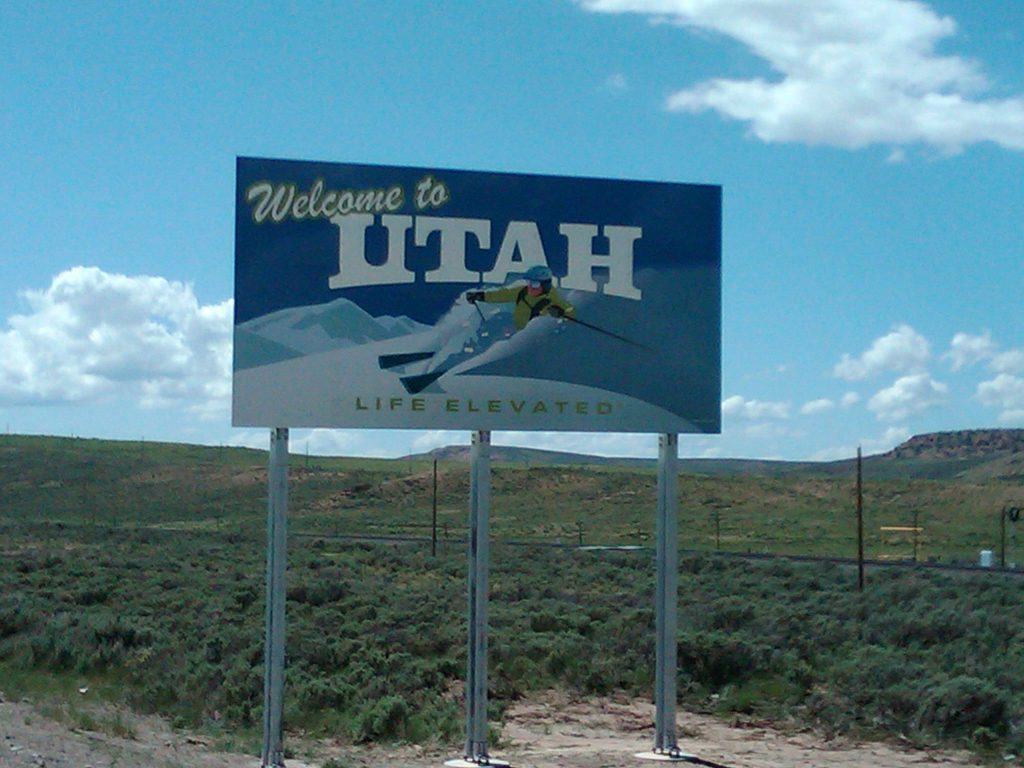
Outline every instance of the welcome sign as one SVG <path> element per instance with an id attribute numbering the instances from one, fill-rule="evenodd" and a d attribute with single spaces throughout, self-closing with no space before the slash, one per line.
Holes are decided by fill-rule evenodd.
<path id="1" fill-rule="evenodd" d="M 720 431 L 721 188 L 714 186 L 241 158 L 237 160 L 233 422 L 235 426 L 678 432 Z"/>

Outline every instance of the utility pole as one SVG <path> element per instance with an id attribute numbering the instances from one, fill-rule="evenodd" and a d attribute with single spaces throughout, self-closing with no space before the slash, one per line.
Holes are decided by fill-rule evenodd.
<path id="1" fill-rule="evenodd" d="M 915 507 L 913 515 L 913 559 L 916 564 L 918 559 L 919 531 L 920 533 L 919 522 L 919 509 Z"/>
<path id="2" fill-rule="evenodd" d="M 1000 565 L 1004 570 L 1006 566 L 1006 518 L 1008 514 L 1008 510 L 1004 507 L 1000 513 Z"/>
<path id="3" fill-rule="evenodd" d="M 864 566 L 864 551 L 863 538 L 864 534 L 863 519 L 863 483 L 862 460 L 862 450 L 858 445 L 857 454 L 856 501 L 857 505 L 857 525 L 858 547 L 858 590 L 863 592 L 865 583 Z"/>
<path id="4" fill-rule="evenodd" d="M 438 465 L 436 457 L 433 461 L 433 483 L 432 506 L 432 556 L 436 557 L 437 549 L 437 497 Z"/>

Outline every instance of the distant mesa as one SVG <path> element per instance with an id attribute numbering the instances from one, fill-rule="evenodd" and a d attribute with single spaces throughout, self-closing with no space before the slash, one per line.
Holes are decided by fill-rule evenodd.
<path id="1" fill-rule="evenodd" d="M 987 457 L 996 454 L 1024 452 L 1024 429 L 979 429 L 931 433 L 915 436 L 883 455 L 887 458 L 897 459 L 908 458 L 968 458 Z"/>

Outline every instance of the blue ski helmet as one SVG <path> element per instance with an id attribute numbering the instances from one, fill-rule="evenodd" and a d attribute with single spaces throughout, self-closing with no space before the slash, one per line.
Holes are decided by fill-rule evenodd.
<path id="1" fill-rule="evenodd" d="M 544 265 L 534 265 L 529 268 L 523 276 L 527 281 L 539 283 L 550 282 L 553 280 L 553 275 L 550 269 Z"/>

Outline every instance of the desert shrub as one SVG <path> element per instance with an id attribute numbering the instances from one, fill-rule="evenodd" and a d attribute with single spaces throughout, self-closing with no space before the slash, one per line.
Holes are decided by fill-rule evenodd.
<path id="1" fill-rule="evenodd" d="M 908 708 L 900 706 L 895 707 L 895 713 L 905 718 L 915 713 L 921 692 L 931 683 L 927 668 L 911 654 L 904 649 L 872 647 L 865 647 L 850 652 L 849 656 L 835 666 L 830 677 L 830 684 L 861 708 L 885 706 L 883 702 L 894 690 L 907 689 L 915 691 L 913 704 Z"/>
<path id="2" fill-rule="evenodd" d="M 742 598 L 728 596 L 712 605 L 708 616 L 704 617 L 702 622 L 708 627 L 721 632 L 730 633 L 740 631 L 749 627 L 756 614 L 755 608 L 749 601 Z"/>
<path id="3" fill-rule="evenodd" d="M 560 630 L 564 627 L 564 620 L 549 610 L 542 610 L 530 616 L 529 623 L 530 630 L 534 632 L 556 632 Z"/>
<path id="4" fill-rule="evenodd" d="M 415 714 L 409 716 L 406 736 L 407 740 L 414 742 L 436 741 L 449 743 L 463 736 L 464 720 L 464 709 L 462 703 L 448 698 L 434 698 L 423 703 Z"/>
<path id="5" fill-rule="evenodd" d="M 336 602 L 346 597 L 351 592 L 351 587 L 344 581 L 325 578 L 318 574 L 305 577 L 314 580 L 301 582 L 293 585 L 289 585 L 287 597 L 289 601 L 308 604 L 314 606 L 320 606 Z"/>
<path id="6" fill-rule="evenodd" d="M 753 714 L 758 713 L 773 717 L 784 707 L 792 705 L 800 701 L 804 693 L 802 687 L 784 675 L 758 675 L 736 685 L 726 685 L 717 706 L 720 711 Z"/>
<path id="7" fill-rule="evenodd" d="M 926 693 L 920 706 L 919 721 L 922 728 L 944 737 L 970 738 L 979 729 L 985 729 L 991 733 L 1004 735 L 1008 726 L 1006 717 L 1011 705 L 1008 694 L 986 681 L 966 676 L 959 676 L 939 684 Z"/>
<path id="8" fill-rule="evenodd" d="M 18 596 L 5 596 L 0 599 L 0 641 L 17 635 L 32 626 L 37 620 L 38 614 L 29 600 Z"/>
<path id="9" fill-rule="evenodd" d="M 714 631 L 681 634 L 678 639 L 677 656 L 680 668 L 694 681 L 711 688 L 718 688 L 724 685 L 741 682 L 759 673 L 770 671 L 771 648 L 743 636 Z"/>
<path id="10" fill-rule="evenodd" d="M 47 669 L 57 672 L 71 671 L 76 668 L 79 656 L 79 650 L 70 636 L 52 633 L 34 634 L 30 639 L 29 646 L 33 666 Z"/>
<path id="11" fill-rule="evenodd" d="M 406 735 L 410 708 L 403 697 L 388 695 L 375 701 L 369 702 L 356 718 L 354 725 L 353 739 L 358 743 L 373 741 L 402 739 Z"/>
<path id="12" fill-rule="evenodd" d="M 1011 749 L 1023 732 L 1024 674 L 1024 580 L 873 569 L 864 594 L 853 590 L 856 574 L 845 568 L 779 561 L 765 563 L 702 555 L 680 559 L 679 695 L 690 704 L 710 709 L 712 692 L 726 711 L 806 716 L 832 730 L 902 732 L 915 739 L 951 740 Z M 258 724 L 263 697 L 263 568 L 259 520 L 236 536 L 86 526 L 66 532 L 84 545 L 53 557 L 31 554 L 0 563 L 0 655 L 6 663 L 74 673 L 111 674 L 124 681 L 131 704 L 197 726 L 216 709 L 225 728 Z M 298 542 L 289 554 L 286 708 L 289 724 L 321 733 L 345 729 L 360 740 L 456 738 L 462 733 L 462 702 L 451 693 L 465 674 L 465 555 L 461 548 L 442 548 L 434 559 L 421 549 L 373 544 L 308 546 Z M 533 690 L 555 686 L 601 696 L 621 690 L 649 696 L 654 672 L 653 558 L 642 552 L 571 553 L 498 546 L 493 548 L 490 615 L 492 716 L 499 718 L 504 704 Z M 151 511 L 155 518 L 179 514 L 169 509 Z"/>
<path id="13" fill-rule="evenodd" d="M 223 703 L 223 714 L 229 721 L 246 726 L 252 725 L 257 719 L 257 713 L 262 710 L 263 688 L 263 673 L 262 666 L 249 663 L 243 659 L 229 667 L 225 673 L 220 698 Z"/>

